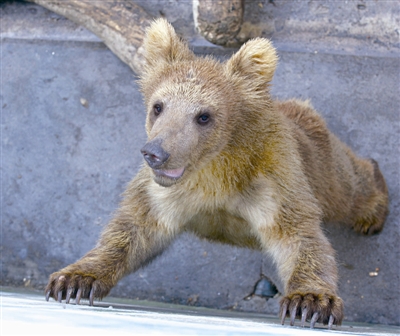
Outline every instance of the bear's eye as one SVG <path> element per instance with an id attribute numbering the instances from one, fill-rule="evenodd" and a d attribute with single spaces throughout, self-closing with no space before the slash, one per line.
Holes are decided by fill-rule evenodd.
<path id="1" fill-rule="evenodd" d="M 153 109 L 155 116 L 156 116 L 160 115 L 161 111 L 162 113 L 163 107 L 161 103 L 156 103 L 155 105 L 154 103 Z"/>
<path id="2" fill-rule="evenodd" d="M 210 120 L 211 119 L 209 113 L 204 113 L 200 115 L 197 119 L 198 124 L 203 125 L 207 124 Z"/>

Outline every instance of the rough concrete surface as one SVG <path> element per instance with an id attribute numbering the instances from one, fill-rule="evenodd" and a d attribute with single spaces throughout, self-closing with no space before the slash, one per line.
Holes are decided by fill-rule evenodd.
<path id="1" fill-rule="evenodd" d="M 1 88 L 1 221 L 1 285 L 7 285 L 43 288 L 50 273 L 76 260 L 94 246 L 101 230 L 117 207 L 125 185 L 134 176 L 143 160 L 139 151 L 145 141 L 144 123 L 145 112 L 134 74 L 91 34 L 84 29 L 35 5 L 15 2 L 1 2 Z M 329 11 L 322 13 L 307 11 L 304 2 L 274 1 L 246 2 L 245 20 L 252 28 L 274 22 L 274 30 L 260 30 L 259 34 L 271 38 L 278 49 L 280 60 L 272 88 L 273 95 L 281 99 L 293 97 L 309 99 L 326 119 L 330 129 L 360 155 L 377 159 L 387 181 L 391 200 L 389 217 L 382 234 L 371 237 L 360 236 L 337 223 L 325 224 L 327 234 L 337 252 L 340 274 L 340 294 L 345 302 L 345 320 L 390 324 L 400 324 L 400 249 L 399 137 L 400 133 L 399 56 L 398 33 L 391 23 L 398 22 L 398 9 L 393 2 L 358 1 L 324 2 L 309 1 L 309 6 L 320 5 Z M 189 235 L 183 235 L 160 257 L 147 267 L 123 279 L 111 294 L 117 296 L 277 314 L 279 297 L 267 300 L 251 295 L 258 280 L 264 275 L 271 279 L 282 292 L 282 287 L 271 262 L 259 252 L 208 243 Z M 227 55 L 233 52 L 204 42 L 193 30 L 191 3 L 184 1 L 148 1 L 139 3 L 154 16 L 165 15 L 183 36 L 188 37 L 196 51 Z M 341 29 L 340 34 L 330 32 L 325 39 L 319 30 L 307 29 L 293 37 L 287 27 L 296 18 L 298 27 L 311 27 L 311 22 L 318 22 L 319 27 L 335 25 Z M 358 35 L 351 28 L 345 29 L 347 20 L 368 12 L 366 26 L 375 35 L 373 44 L 364 34 L 364 30 Z M 285 16 L 283 28 L 276 21 Z"/>

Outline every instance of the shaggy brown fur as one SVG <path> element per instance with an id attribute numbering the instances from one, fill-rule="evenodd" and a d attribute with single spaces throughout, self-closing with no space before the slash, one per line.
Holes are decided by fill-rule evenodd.
<path id="1" fill-rule="evenodd" d="M 103 233 L 96 247 L 77 262 L 51 275 L 46 293 L 58 300 L 74 298 L 89 298 L 92 305 L 94 298 L 103 298 L 121 277 L 142 267 L 164 250 L 177 235 L 186 230 L 212 240 L 261 250 L 273 257 L 285 286 L 285 296 L 281 303 L 282 320 L 288 313 L 292 325 L 297 316 L 304 326 L 305 321 L 340 324 L 343 317 L 343 302 L 337 295 L 337 271 L 333 249 L 320 228 L 321 220 L 347 222 L 358 232 L 369 234 L 381 231 L 388 209 L 388 198 L 386 185 L 376 162 L 358 158 L 328 130 L 324 122 L 308 102 L 293 100 L 282 102 L 272 100 L 269 94 L 269 84 L 272 79 L 277 61 L 275 50 L 269 41 L 260 38 L 249 41 L 224 64 L 210 58 L 196 57 L 165 20 L 157 20 L 148 31 L 145 43 L 147 65 L 141 83 L 148 114 L 146 126 L 149 140 L 142 150 L 148 165 L 144 166 L 128 187 L 120 208 Z"/>

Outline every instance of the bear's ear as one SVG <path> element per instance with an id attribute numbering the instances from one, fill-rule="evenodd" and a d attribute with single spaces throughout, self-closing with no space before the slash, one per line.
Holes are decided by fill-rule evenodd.
<path id="1" fill-rule="evenodd" d="M 173 27 L 166 20 L 161 18 L 154 21 L 147 30 L 144 42 L 145 54 L 146 68 L 155 66 L 164 63 L 172 63 L 178 61 L 189 60 L 194 58 L 193 52 L 189 50 L 187 44 L 178 37 Z"/>
<path id="2" fill-rule="evenodd" d="M 239 51 L 232 56 L 226 63 L 226 69 L 230 75 L 242 77 L 252 81 L 250 85 L 254 85 L 263 87 L 262 83 L 269 83 L 272 79 L 278 62 L 278 58 L 276 51 L 271 42 L 263 38 L 257 38 L 249 41 L 241 47 Z"/>

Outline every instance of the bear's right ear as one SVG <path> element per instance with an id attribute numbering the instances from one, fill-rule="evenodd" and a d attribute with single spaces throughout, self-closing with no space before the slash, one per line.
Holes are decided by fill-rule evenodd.
<path id="1" fill-rule="evenodd" d="M 160 18 L 160 19 L 155 20 L 147 30 L 144 41 L 146 68 L 148 69 L 163 63 L 171 63 L 186 60 L 190 60 L 195 57 L 193 52 L 189 50 L 188 45 L 178 37 L 173 27 L 164 19 Z"/>
<path id="2" fill-rule="evenodd" d="M 232 56 L 227 62 L 225 66 L 229 75 L 233 76 L 237 76 L 246 80 L 249 86 L 257 89 L 261 89 L 272 80 L 278 61 L 278 57 L 275 49 L 269 40 L 262 38 L 256 38 L 249 41 L 242 46 L 239 51 Z"/>

